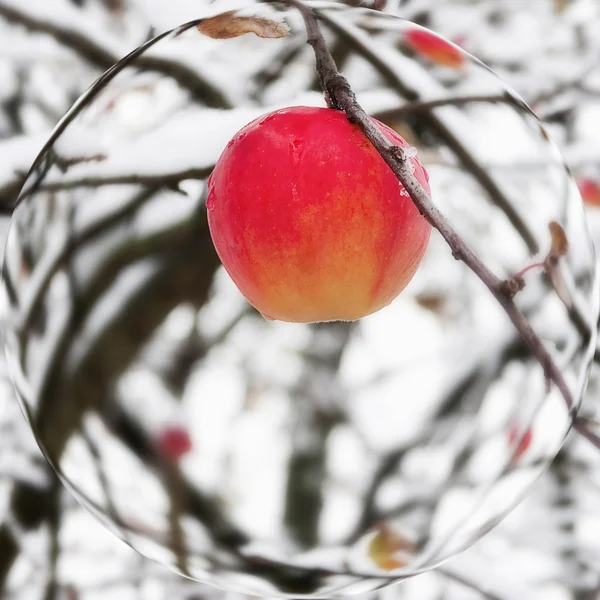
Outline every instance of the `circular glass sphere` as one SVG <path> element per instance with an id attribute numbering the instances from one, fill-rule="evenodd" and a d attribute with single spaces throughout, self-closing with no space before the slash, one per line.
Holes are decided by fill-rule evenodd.
<path id="1" fill-rule="evenodd" d="M 333 55 L 364 109 L 405 137 L 429 173 L 433 202 L 486 266 L 502 280 L 519 276 L 524 286 L 513 299 L 556 363 L 574 401 L 570 408 L 492 294 L 434 230 L 423 261 L 411 283 L 389 306 L 359 321 L 304 324 L 267 321 L 248 304 L 221 267 L 209 235 L 206 212 L 207 178 L 228 141 L 239 129 L 261 115 L 288 106 L 326 106 L 299 11 L 277 4 L 247 4 L 238 23 L 264 33 L 274 22 L 288 25 L 289 36 L 269 39 L 250 34 L 215 40 L 216 21 L 200 20 L 164 34 L 141 47 L 101 77 L 64 118 L 34 164 L 11 221 L 2 281 L 9 307 L 4 337 L 11 376 L 39 445 L 65 484 L 113 532 L 141 553 L 195 580 L 255 595 L 301 597 L 337 596 L 369 591 L 432 568 L 474 543 L 513 509 L 554 458 L 570 428 L 586 383 L 595 343 L 598 299 L 595 259 L 578 191 L 553 143 L 522 99 L 481 63 L 444 38 L 386 12 L 319 2 L 312 4 Z"/>

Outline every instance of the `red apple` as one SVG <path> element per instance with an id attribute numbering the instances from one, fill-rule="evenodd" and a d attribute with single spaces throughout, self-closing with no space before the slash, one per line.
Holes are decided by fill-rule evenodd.
<path id="1" fill-rule="evenodd" d="M 600 206 L 600 187 L 599 183 L 592 179 L 588 178 L 583 178 L 578 181 L 579 190 L 585 204 L 589 206 Z"/>
<path id="2" fill-rule="evenodd" d="M 235 135 L 219 159 L 209 179 L 207 205 L 209 227 L 216 250 L 225 268 L 242 293 L 266 318 L 297 322 L 311 322 L 358 319 L 388 305 L 409 282 L 419 265 L 429 240 L 430 226 L 420 214 L 392 171 L 357 126 L 350 123 L 343 112 L 327 108 L 291 107 L 268 114 L 253 121 Z M 380 122 L 372 120 L 389 141 L 405 148 L 407 144 L 398 134 Z M 427 174 L 416 158 L 410 157 L 414 175 L 429 193 Z"/>
<path id="3" fill-rule="evenodd" d="M 191 451 L 192 447 L 192 442 L 189 434 L 186 428 L 178 425 L 170 425 L 161 430 L 156 439 L 156 446 L 159 453 L 164 459 L 174 462 L 176 462 Z"/>
<path id="4" fill-rule="evenodd" d="M 465 55 L 455 46 L 434 33 L 424 30 L 414 29 L 404 33 L 404 42 L 416 52 L 428 58 L 435 63 L 455 69 L 461 68 L 465 62 Z"/>

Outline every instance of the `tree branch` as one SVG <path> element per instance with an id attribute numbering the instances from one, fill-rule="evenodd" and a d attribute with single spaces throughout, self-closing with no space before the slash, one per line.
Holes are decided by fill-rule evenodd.
<path id="1" fill-rule="evenodd" d="M 438 570 L 442 575 L 448 579 L 460 584 L 465 587 L 480 594 L 484 598 L 487 600 L 506 600 L 505 598 L 487 590 L 475 582 L 461 575 L 444 568 L 439 568 Z"/>
<path id="2" fill-rule="evenodd" d="M 520 337 L 515 333 L 514 338 L 507 342 L 505 346 L 499 349 L 493 359 L 487 366 L 484 359 L 478 362 L 449 388 L 447 395 L 442 398 L 432 418 L 431 428 L 442 425 L 444 417 L 454 414 L 463 404 L 466 398 L 477 397 L 478 403 L 482 399 L 491 382 L 498 374 L 501 369 L 513 360 L 522 358 L 526 351 L 525 345 Z M 431 432 L 426 430 L 421 437 L 408 446 L 403 446 L 387 453 L 383 456 L 372 474 L 363 497 L 362 510 L 351 534 L 347 539 L 347 543 L 354 543 L 363 535 L 364 531 L 375 523 L 406 509 L 410 509 L 415 501 L 413 497 L 402 504 L 384 513 L 377 508 L 376 501 L 377 495 L 383 484 L 392 476 L 398 472 L 399 464 L 405 456 L 414 446 L 424 442 Z M 418 501 L 421 506 L 424 501 L 420 497 Z"/>
<path id="3" fill-rule="evenodd" d="M 58 516 L 58 502 L 61 488 L 55 476 L 51 471 L 49 465 L 45 466 L 50 478 L 49 481 L 36 485 L 29 482 L 21 482 L 15 485 L 11 493 L 10 508 L 14 518 L 20 527 L 28 531 L 35 529 L 45 522 L 50 524 L 55 523 Z M 19 553 L 20 547 L 18 541 L 8 524 L 0 524 L 0 597 L 5 597 L 1 594 L 5 591 L 8 575 Z M 51 554 L 56 550 L 51 547 Z"/>
<path id="4" fill-rule="evenodd" d="M 423 115 L 423 120 L 430 128 L 432 132 L 445 142 L 448 147 L 479 184 L 485 191 L 493 204 L 500 208 L 522 238 L 532 255 L 539 253 L 539 245 L 535 236 L 516 210 L 513 204 L 500 188 L 494 179 L 441 118 L 434 114 Z M 360 32 L 342 22 L 325 11 L 314 9 L 313 13 L 339 35 L 350 41 L 359 51 L 361 56 L 371 63 L 374 67 L 388 83 L 410 102 L 420 102 L 419 93 L 404 82 L 398 75 L 390 63 L 373 49 L 371 38 L 361 36 Z M 517 97 L 510 97 L 515 105 L 518 101 Z"/>
<path id="5" fill-rule="evenodd" d="M 65 47 L 70 49 L 90 64 L 103 70 L 107 70 L 119 61 L 121 57 L 93 41 L 88 35 L 35 16 L 5 3 L 0 3 L 0 16 L 9 22 L 20 25 L 33 32 L 49 35 Z M 139 56 L 134 66 L 142 70 L 156 72 L 174 79 L 183 88 L 189 91 L 202 104 L 217 108 L 230 108 L 230 103 L 222 92 L 204 78 L 195 70 L 180 62 L 157 56 Z"/>
<path id="6" fill-rule="evenodd" d="M 155 175 L 146 175 L 137 173 L 109 176 L 87 176 L 76 179 L 52 182 L 41 184 L 36 188 L 34 192 L 51 192 L 66 191 L 79 188 L 95 188 L 112 185 L 138 185 L 148 186 L 154 189 L 163 188 L 178 189 L 178 185 L 183 181 L 190 180 L 205 180 L 210 174 L 213 168 L 191 168 L 181 171 Z M 21 194 L 23 198 L 31 194 L 28 190 Z"/>
<path id="7" fill-rule="evenodd" d="M 293 450 L 288 463 L 288 474 L 285 499 L 284 522 L 297 541 L 306 548 L 314 547 L 319 541 L 318 529 L 324 500 L 324 484 L 326 479 L 327 441 L 332 431 L 341 419 L 335 403 L 336 390 L 339 386 L 337 375 L 343 355 L 353 329 L 353 324 L 345 322 L 319 323 L 311 325 L 315 354 L 311 360 L 305 358 L 304 373 L 291 393 L 296 413 L 293 435 Z M 320 338 L 331 339 L 327 344 L 319 343 Z M 330 400 L 325 405 L 322 398 L 325 393 Z"/>
<path id="8" fill-rule="evenodd" d="M 54 478 L 51 484 L 51 488 L 47 508 L 47 518 L 49 541 L 49 572 L 48 579 L 44 593 L 43 600 L 56 600 L 58 593 L 58 565 L 60 554 L 60 545 L 59 538 L 60 534 L 61 516 L 60 498 L 63 488 L 58 479 Z"/>
<path id="9" fill-rule="evenodd" d="M 6 523 L 1 525 L 0 526 L 0 594 L 5 590 L 6 580 L 19 551 L 19 546 L 12 532 Z"/>
<path id="10" fill-rule="evenodd" d="M 0 216 L 11 216 L 17 201 L 19 192 L 25 182 L 26 178 L 24 175 L 19 175 L 15 174 L 15 179 L 7 181 L 2 185 L 0 185 Z"/>
<path id="11" fill-rule="evenodd" d="M 437 108 L 448 106 L 459 106 L 474 103 L 514 103 L 514 99 L 506 94 L 483 94 L 481 95 L 472 95 L 450 96 L 429 101 L 410 101 L 397 108 L 383 111 L 374 115 L 377 119 L 384 120 L 394 119 L 410 114 L 424 112 L 428 112 Z"/>
<path id="12" fill-rule="evenodd" d="M 379 130 L 360 106 L 347 80 L 340 74 L 328 48 L 313 10 L 300 0 L 289 0 L 287 2 L 297 8 L 303 17 L 306 27 L 308 44 L 312 46 L 315 54 L 317 68 L 323 87 L 332 106 L 345 112 L 350 122 L 358 126 L 384 159 L 408 193 L 421 214 L 443 237 L 455 258 L 462 261 L 482 281 L 499 303 L 543 369 L 545 377 L 554 383 L 563 397 L 569 411 L 574 412 L 576 407 L 574 399 L 559 369 L 540 339 L 505 289 L 504 282 L 499 278 L 481 261 L 473 250 L 460 236 L 446 217 L 439 211 L 413 174 L 409 160 L 404 149 L 391 144 Z"/>

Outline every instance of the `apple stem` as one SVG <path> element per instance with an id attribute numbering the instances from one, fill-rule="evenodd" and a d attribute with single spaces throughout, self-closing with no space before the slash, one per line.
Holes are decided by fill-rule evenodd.
<path id="1" fill-rule="evenodd" d="M 437 208 L 429 195 L 419 183 L 413 174 L 406 151 L 402 148 L 391 144 L 377 128 L 359 104 L 347 79 L 339 72 L 322 33 L 316 16 L 312 9 L 301 0 L 287 0 L 288 4 L 294 6 L 302 15 L 307 33 L 307 43 L 313 48 L 320 81 L 329 105 L 345 112 L 349 121 L 359 127 L 389 166 L 408 193 L 421 214 L 442 236 L 447 243 L 455 259 L 462 261 L 483 282 L 500 304 L 542 368 L 546 378 L 555 384 L 563 397 L 567 407 L 573 418 L 574 428 L 600 449 L 600 437 L 590 432 L 586 419 L 574 418 L 577 407 L 571 392 L 554 360 L 528 321 L 513 301 L 514 292 L 482 262 L 472 248 L 461 237 L 448 220 Z"/>

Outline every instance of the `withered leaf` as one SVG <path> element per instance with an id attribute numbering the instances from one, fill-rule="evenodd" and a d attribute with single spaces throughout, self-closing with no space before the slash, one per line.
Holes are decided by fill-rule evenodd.
<path id="1" fill-rule="evenodd" d="M 418 305 L 426 310 L 430 311 L 434 313 L 439 314 L 443 312 L 443 309 L 447 301 L 447 299 L 444 295 L 436 293 L 431 292 L 431 293 L 424 292 L 417 295 L 415 299 Z"/>
<path id="2" fill-rule="evenodd" d="M 551 283 L 556 293 L 567 309 L 571 310 L 573 306 L 573 301 L 567 284 L 564 276 L 559 266 L 554 266 L 546 270 L 551 282 Z"/>
<path id="3" fill-rule="evenodd" d="M 555 14 L 561 14 L 566 10 L 570 3 L 570 0 L 554 0 L 554 10 Z"/>
<path id="4" fill-rule="evenodd" d="M 228 39 L 241 36 L 247 33 L 253 33 L 261 38 L 281 38 L 289 35 L 289 30 L 286 24 L 270 20 L 262 17 L 248 16 L 240 16 L 236 15 L 236 11 L 229 11 L 213 17 L 205 19 L 197 25 L 198 31 L 203 34 L 215 39 Z"/>
<path id="5" fill-rule="evenodd" d="M 384 524 L 377 525 L 377 534 L 370 540 L 368 552 L 369 556 L 381 570 L 393 570 L 406 566 L 408 555 L 413 554 L 415 550 L 414 544 L 409 540 L 400 534 L 394 531 L 388 526 Z M 402 553 L 402 557 L 396 556 L 397 553 Z"/>
<path id="6" fill-rule="evenodd" d="M 549 223 L 549 228 L 551 236 L 551 248 L 550 255 L 557 257 L 565 256 L 568 252 L 569 246 L 566 234 L 562 226 L 557 221 L 553 221 Z"/>
<path id="7" fill-rule="evenodd" d="M 569 287 L 560 268 L 559 259 L 568 253 L 569 245 L 566 234 L 562 226 L 557 221 L 551 221 L 549 227 L 551 238 L 551 249 L 545 261 L 546 272 L 556 293 L 568 309 L 572 309 L 573 301 L 569 291 Z"/>

